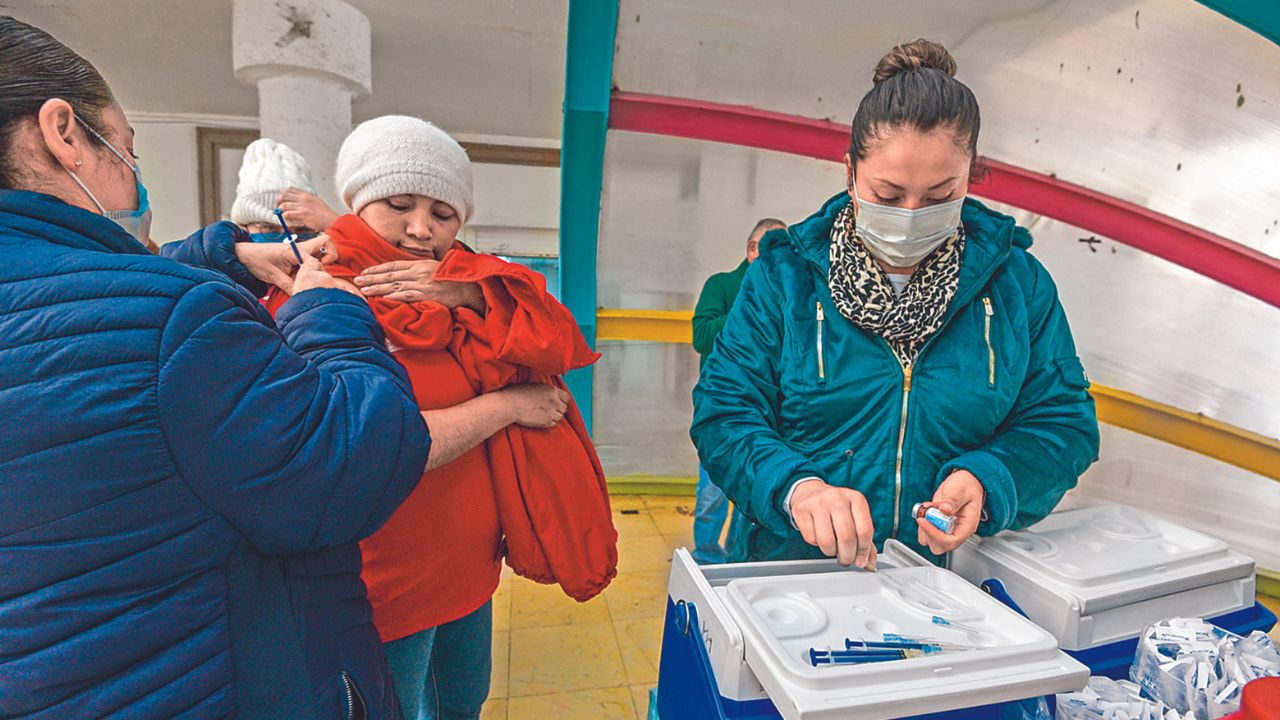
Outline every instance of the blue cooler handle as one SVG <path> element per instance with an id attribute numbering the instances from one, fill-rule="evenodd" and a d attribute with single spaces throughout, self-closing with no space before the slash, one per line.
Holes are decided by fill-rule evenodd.
<path id="1" fill-rule="evenodd" d="M 667 620 L 663 634 L 657 692 L 657 713 L 664 720 L 727 720 L 721 705 L 714 676 L 701 634 L 696 605 L 683 599 L 675 602 L 667 598 Z"/>
<path id="2" fill-rule="evenodd" d="M 984 581 L 980 584 L 981 589 L 1025 618 L 1029 618 L 1026 612 L 1022 610 L 1009 594 L 1000 580 L 991 578 Z"/>

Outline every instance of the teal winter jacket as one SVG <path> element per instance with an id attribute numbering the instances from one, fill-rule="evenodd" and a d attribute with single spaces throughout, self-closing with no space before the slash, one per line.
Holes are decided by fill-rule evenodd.
<path id="1" fill-rule="evenodd" d="M 861 492 L 870 504 L 877 547 L 892 536 L 933 557 L 917 540 L 912 504 L 930 500 L 939 484 L 956 468 L 971 471 L 986 488 L 986 518 L 977 531 L 982 535 L 1025 527 L 1046 516 L 1098 455 L 1099 439 L 1095 408 L 1054 283 L 1045 268 L 1027 252 L 1032 237 L 1012 219 L 969 198 L 961 213 L 966 236 L 958 288 L 941 329 L 927 342 L 907 374 L 883 339 L 850 323 L 834 306 L 828 285 L 830 229 L 849 196 L 843 192 L 802 223 L 767 234 L 693 393 L 695 410 L 691 433 L 703 467 L 748 519 L 736 539 L 736 561 L 822 557 L 820 549 L 805 544 L 782 505 L 792 483 L 809 475 Z"/>

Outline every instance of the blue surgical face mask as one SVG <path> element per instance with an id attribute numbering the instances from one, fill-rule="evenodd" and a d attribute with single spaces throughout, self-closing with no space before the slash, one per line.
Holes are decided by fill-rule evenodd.
<path id="1" fill-rule="evenodd" d="M 139 242 L 144 244 L 148 241 L 152 217 L 147 190 L 141 180 L 139 167 L 127 158 L 96 131 L 82 122 L 83 127 L 122 161 L 134 173 L 138 200 L 137 208 L 133 210 L 106 210 L 75 172 L 66 171 L 85 193 L 103 216 L 115 222 Z"/>
<path id="2" fill-rule="evenodd" d="M 150 229 L 152 221 L 152 212 L 150 207 L 147 189 L 140 179 L 140 174 L 135 166 L 135 177 L 138 199 L 138 208 L 134 210 L 116 210 L 104 212 L 104 216 L 120 225 L 127 232 L 141 243 L 146 244 L 150 236 Z"/>

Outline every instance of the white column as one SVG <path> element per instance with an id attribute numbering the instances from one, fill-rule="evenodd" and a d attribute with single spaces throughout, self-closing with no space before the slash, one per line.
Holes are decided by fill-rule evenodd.
<path id="1" fill-rule="evenodd" d="M 313 181 L 319 194 L 338 211 L 345 209 L 334 187 L 333 174 L 338 150 L 351 128 L 351 101 L 371 95 L 371 31 L 367 17 L 342 0 L 293 0 L 287 4 L 270 0 L 233 0 L 233 61 L 237 79 L 258 88 L 261 135 L 282 142 L 302 154 L 311 165 Z"/>

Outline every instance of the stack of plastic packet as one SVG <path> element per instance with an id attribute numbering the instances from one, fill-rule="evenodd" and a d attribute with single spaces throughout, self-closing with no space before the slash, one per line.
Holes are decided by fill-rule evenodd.
<path id="1" fill-rule="evenodd" d="M 1243 637 L 1223 630 L 1201 620 L 1176 618 L 1159 622 L 1146 628 L 1140 638 L 1136 659 L 1130 670 L 1130 678 L 1140 686 L 1146 696 L 1159 700 L 1182 713 L 1193 713 L 1198 720 L 1215 720 L 1238 710 L 1243 686 L 1259 677 L 1280 676 L 1280 654 L 1266 634 L 1259 632 Z"/>
<path id="2" fill-rule="evenodd" d="M 1096 676 L 1090 678 L 1087 686 L 1080 691 L 1058 695 L 1056 699 L 1057 715 L 1058 720 L 1195 720 L 1192 715 L 1180 713 L 1159 701 L 1144 698 L 1138 685 L 1127 681 L 1116 681 L 1109 678 Z"/>

